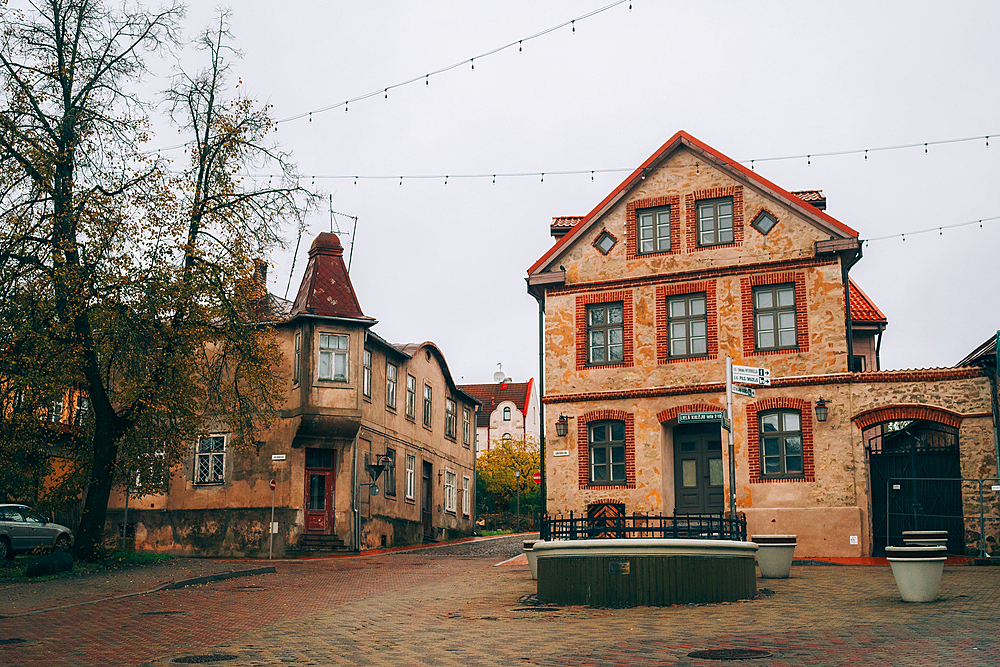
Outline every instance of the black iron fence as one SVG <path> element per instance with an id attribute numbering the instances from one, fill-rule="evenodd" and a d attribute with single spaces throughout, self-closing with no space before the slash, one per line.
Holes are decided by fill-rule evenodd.
<path id="1" fill-rule="evenodd" d="M 722 513 L 712 514 L 686 514 L 671 516 L 634 515 L 630 516 L 576 516 L 571 512 L 567 515 L 546 515 L 541 518 L 539 529 L 541 540 L 608 539 L 637 538 L 678 538 L 747 541 L 747 529 L 745 514 L 737 514 L 737 518 L 731 518 Z"/>

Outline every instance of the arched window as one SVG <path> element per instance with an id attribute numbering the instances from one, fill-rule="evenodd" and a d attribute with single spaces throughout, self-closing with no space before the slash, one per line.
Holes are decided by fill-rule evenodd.
<path id="1" fill-rule="evenodd" d="M 503 408 L 503 421 L 510 421 L 511 419 L 511 409 L 508 405 Z"/>
<path id="2" fill-rule="evenodd" d="M 626 481 L 626 433 L 625 422 L 616 420 L 593 422 L 589 427 L 589 458 L 590 468 L 589 479 L 591 484 L 606 485 L 624 485 Z"/>
<path id="3" fill-rule="evenodd" d="M 512 435 L 509 433 L 504 433 L 502 436 L 501 441 L 504 443 L 508 443 L 512 441 Z"/>
<path id="4" fill-rule="evenodd" d="M 761 477 L 804 477 L 804 465 L 801 414 L 798 410 L 775 410 L 758 413 L 761 467 Z"/>

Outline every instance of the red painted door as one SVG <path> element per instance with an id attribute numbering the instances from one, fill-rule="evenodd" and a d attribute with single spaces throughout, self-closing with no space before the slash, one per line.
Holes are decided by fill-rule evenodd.
<path id="1" fill-rule="evenodd" d="M 321 450 L 307 449 L 306 454 L 305 483 L 305 529 L 307 533 L 316 534 L 332 534 L 334 526 L 334 510 L 333 495 L 334 487 L 333 450 Z"/>

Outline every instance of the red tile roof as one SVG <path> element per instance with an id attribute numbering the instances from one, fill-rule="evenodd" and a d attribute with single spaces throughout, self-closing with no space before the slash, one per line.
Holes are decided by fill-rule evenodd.
<path id="1" fill-rule="evenodd" d="M 555 238 L 560 238 L 576 225 L 579 221 L 583 219 L 583 216 L 558 216 L 553 218 L 550 227 L 550 233 Z"/>
<path id="2" fill-rule="evenodd" d="M 528 407 L 528 401 L 531 394 L 533 378 L 526 382 L 516 383 L 512 382 L 483 384 L 471 384 L 459 385 L 460 389 L 483 404 L 477 416 L 477 426 L 488 426 L 490 416 L 501 402 L 510 401 L 526 416 Z"/>
<path id="3" fill-rule="evenodd" d="M 865 321 L 886 324 L 887 318 L 874 303 L 857 285 L 853 279 L 849 279 L 849 288 L 851 311 L 851 319 L 854 321 Z"/>
<path id="4" fill-rule="evenodd" d="M 805 190 L 801 191 L 792 191 L 789 193 L 796 196 L 800 199 L 814 206 L 820 210 L 825 210 L 827 199 L 821 190 Z"/>
<path id="5" fill-rule="evenodd" d="M 755 172 L 681 130 L 672 137 L 642 164 L 637 168 L 569 231 L 564 235 L 528 269 L 528 274 L 533 275 L 545 269 L 548 261 L 555 258 L 566 245 L 571 243 L 573 238 L 611 208 L 645 177 L 647 171 L 654 169 L 670 154 L 682 146 L 702 156 L 720 168 L 780 197 L 793 206 L 803 201 Z M 842 238 L 858 237 L 858 232 L 824 212 L 806 203 L 802 214 L 812 219 L 817 226 Z"/>
<path id="6" fill-rule="evenodd" d="M 374 320 L 365 316 L 362 312 L 343 260 L 343 248 L 336 234 L 325 232 L 318 235 L 310 247 L 309 258 L 298 293 L 291 309 L 291 315 L 308 314 L 331 317 Z"/>

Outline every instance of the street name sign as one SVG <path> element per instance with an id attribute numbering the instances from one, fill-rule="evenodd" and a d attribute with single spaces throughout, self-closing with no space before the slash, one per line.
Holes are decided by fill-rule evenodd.
<path id="1" fill-rule="evenodd" d="M 755 397 L 755 391 L 753 387 L 749 387 L 740 385 L 732 385 L 733 393 L 738 394 L 752 398 Z"/>
<path id="2" fill-rule="evenodd" d="M 722 421 L 725 413 L 722 411 L 706 411 L 704 412 L 683 412 L 678 414 L 678 424 L 705 423 L 718 422 Z"/>
<path id="3" fill-rule="evenodd" d="M 764 385 L 770 386 L 770 369 L 746 366 L 732 365 L 732 382 L 737 383 Z"/>

